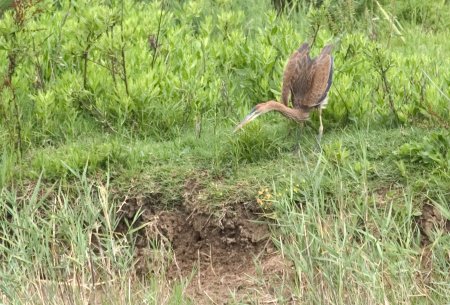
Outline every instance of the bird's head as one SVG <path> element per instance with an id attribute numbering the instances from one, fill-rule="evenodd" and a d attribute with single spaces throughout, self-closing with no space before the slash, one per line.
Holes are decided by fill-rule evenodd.
<path id="1" fill-rule="evenodd" d="M 255 119 L 260 115 L 272 109 L 268 108 L 273 101 L 268 101 L 270 102 L 261 103 L 256 105 L 246 117 L 238 124 L 234 130 L 235 133 L 237 131 L 247 124 Z"/>

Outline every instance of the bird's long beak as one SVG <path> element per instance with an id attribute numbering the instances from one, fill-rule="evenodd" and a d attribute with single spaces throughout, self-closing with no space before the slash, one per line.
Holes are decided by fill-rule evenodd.
<path id="1" fill-rule="evenodd" d="M 256 118 L 262 113 L 258 111 L 254 108 L 253 108 L 251 112 L 238 124 L 234 130 L 234 132 L 238 131 L 240 129 L 248 123 L 255 119 Z"/>

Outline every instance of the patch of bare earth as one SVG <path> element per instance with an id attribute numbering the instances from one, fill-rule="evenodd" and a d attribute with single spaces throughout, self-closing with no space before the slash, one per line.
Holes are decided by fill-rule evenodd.
<path id="1" fill-rule="evenodd" d="M 450 221 L 443 216 L 439 210 L 431 203 L 426 202 L 423 206 L 421 215 L 416 219 L 422 234 L 422 240 L 421 242 L 423 246 L 429 245 L 433 240 L 434 231 L 438 230 L 446 234 L 450 233 Z"/>
<path id="2" fill-rule="evenodd" d="M 421 265 L 421 272 L 418 278 L 425 292 L 428 290 L 428 286 L 431 279 L 431 275 L 434 269 L 432 256 L 433 256 L 432 244 L 438 230 L 445 234 L 450 234 L 450 220 L 446 219 L 441 213 L 438 208 L 428 201 L 423 206 L 421 215 L 416 217 L 416 221 L 421 233 L 421 242 L 422 250 L 420 259 Z M 448 254 L 448 258 L 450 261 L 450 251 Z"/>
<path id="3" fill-rule="evenodd" d="M 123 217 L 129 221 L 134 218 L 140 207 L 142 213 L 134 226 L 138 227 L 145 224 L 138 232 L 138 258 L 137 271 L 144 275 L 150 273 L 148 261 L 148 248 L 151 240 L 158 240 L 171 246 L 173 257 L 167 265 L 166 276 L 169 284 L 178 280 L 189 281 L 185 293 L 196 304 L 228 304 L 232 301 L 273 304 L 282 300 L 285 304 L 291 297 L 286 287 L 291 280 L 291 266 L 275 249 L 271 241 L 268 225 L 260 220 L 261 210 L 256 204 L 234 204 L 225 206 L 218 212 L 212 213 L 203 211 L 195 202 L 196 196 L 200 196 L 202 187 L 196 178 L 185 182 L 184 203 L 170 210 L 162 210 L 154 196 L 136 200 L 130 200 L 121 208 Z M 150 263 L 151 269 L 156 267 Z"/>

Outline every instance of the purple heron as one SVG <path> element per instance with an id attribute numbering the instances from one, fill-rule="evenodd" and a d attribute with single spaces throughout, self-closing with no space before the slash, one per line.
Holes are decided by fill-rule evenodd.
<path id="1" fill-rule="evenodd" d="M 318 57 L 311 59 L 309 55 L 310 48 L 308 44 L 304 43 L 301 47 L 292 54 L 287 63 L 284 72 L 281 96 L 281 103 L 272 100 L 257 104 L 239 125 L 238 124 L 234 131 L 238 130 L 248 123 L 256 118 L 260 115 L 270 111 L 276 111 L 288 118 L 298 122 L 302 122 L 308 119 L 311 110 L 318 108 L 320 124 L 319 131 L 319 140 L 323 134 L 322 113 L 322 109 L 326 106 L 328 99 L 327 95 L 332 83 L 333 65 L 333 58 L 331 55 L 332 45 L 325 46 Z M 292 102 L 293 108 L 288 107 L 289 99 Z"/>

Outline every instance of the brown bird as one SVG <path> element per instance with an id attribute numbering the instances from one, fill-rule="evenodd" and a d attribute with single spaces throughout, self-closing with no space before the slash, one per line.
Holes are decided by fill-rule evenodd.
<path id="1" fill-rule="evenodd" d="M 281 103 L 272 100 L 258 104 L 253 109 L 235 129 L 235 132 L 260 115 L 270 111 L 277 111 L 286 117 L 294 120 L 298 122 L 303 122 L 309 118 L 309 112 L 315 108 L 319 108 L 319 118 L 320 122 L 319 135 L 319 140 L 323 134 L 322 113 L 322 109 L 326 106 L 328 99 L 327 95 L 332 83 L 333 65 L 333 59 L 331 55 L 332 45 L 325 46 L 319 56 L 312 60 L 309 55 L 310 48 L 308 44 L 304 43 L 301 47 L 292 54 L 287 63 L 284 72 L 282 88 Z M 288 108 L 288 102 L 290 98 L 294 108 Z"/>

